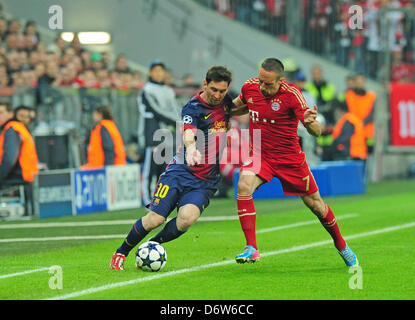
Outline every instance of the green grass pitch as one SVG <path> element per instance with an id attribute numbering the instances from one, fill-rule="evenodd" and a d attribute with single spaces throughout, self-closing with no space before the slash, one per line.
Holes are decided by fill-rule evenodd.
<path id="1" fill-rule="evenodd" d="M 144 209 L 97 213 L 77 216 L 14 222 L 0 222 L 0 300 L 76 299 L 87 300 L 105 299 L 118 300 L 280 300 L 377 299 L 415 300 L 415 180 L 401 180 L 370 184 L 365 195 L 325 198 L 338 219 L 341 232 L 362 263 L 360 273 L 347 268 L 335 249 L 328 234 L 310 211 L 297 199 L 266 200 L 256 201 L 258 242 L 262 260 L 253 264 L 236 264 L 233 260 L 235 255 L 241 252 L 245 244 L 238 219 L 226 219 L 215 221 L 199 221 L 183 236 L 164 245 L 169 259 L 164 269 L 157 273 L 144 272 L 135 268 L 135 249 L 127 258 L 124 271 L 109 270 L 109 263 L 112 255 L 130 229 L 132 221 L 145 214 Z M 232 199 L 213 199 L 202 217 L 236 217 L 236 202 Z M 88 225 L 83 222 L 105 221 L 109 224 Z M 111 225 L 111 221 L 127 220 L 125 224 L 115 223 Z M 68 237 L 64 240 L 48 239 L 56 237 Z M 73 239 L 74 235 L 88 238 Z M 61 273 L 49 272 L 60 269 Z M 64 222 L 73 224 L 62 226 Z M 49 269 L 57 265 L 59 269 Z M 148 237 L 155 234 L 155 229 Z"/>

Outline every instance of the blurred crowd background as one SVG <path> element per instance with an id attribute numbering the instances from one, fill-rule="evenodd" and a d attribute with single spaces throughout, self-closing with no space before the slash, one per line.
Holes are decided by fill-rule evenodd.
<path id="1" fill-rule="evenodd" d="M 385 20 L 379 13 L 384 9 L 413 9 L 415 1 L 409 0 L 290 0 L 194 0 L 215 10 L 226 16 L 263 31 L 289 43 L 299 46 L 313 53 L 326 57 L 334 62 L 373 79 L 384 79 L 389 74 L 389 81 L 408 82 L 414 82 L 415 68 L 415 22 L 412 15 L 402 11 L 387 12 Z M 391 53 L 392 57 L 389 70 L 385 70 L 385 57 L 383 52 L 385 45 Z M 362 24 L 358 23 L 352 16 L 361 13 L 363 18 Z M 386 25 L 384 33 L 381 27 L 382 23 Z M 363 11 L 355 11 L 357 5 Z"/>

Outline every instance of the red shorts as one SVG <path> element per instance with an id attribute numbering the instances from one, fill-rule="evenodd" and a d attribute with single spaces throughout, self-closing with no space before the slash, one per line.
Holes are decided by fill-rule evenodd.
<path id="1" fill-rule="evenodd" d="M 302 152 L 300 158 L 293 159 L 293 161 L 287 163 L 284 161 L 276 160 L 269 157 L 263 156 L 257 161 L 254 159 L 241 167 L 241 171 L 251 171 L 263 179 L 268 183 L 273 177 L 277 177 L 280 181 L 283 187 L 284 195 L 299 196 L 303 196 L 310 195 L 318 191 L 318 187 L 306 161 L 304 152 L 303 154 Z"/>

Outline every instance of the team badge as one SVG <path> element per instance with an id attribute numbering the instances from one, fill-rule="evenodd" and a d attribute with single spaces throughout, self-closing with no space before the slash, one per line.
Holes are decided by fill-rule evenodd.
<path id="1" fill-rule="evenodd" d="M 192 117 L 188 115 L 185 115 L 183 118 L 183 123 L 186 124 L 191 124 L 193 121 Z"/>
<path id="2" fill-rule="evenodd" d="M 156 198 L 153 203 L 153 206 L 157 206 L 159 204 L 160 200 L 159 198 Z"/>
<path id="3" fill-rule="evenodd" d="M 274 111 L 278 111 L 280 108 L 280 104 L 277 102 L 273 102 L 271 106 L 271 109 Z"/>

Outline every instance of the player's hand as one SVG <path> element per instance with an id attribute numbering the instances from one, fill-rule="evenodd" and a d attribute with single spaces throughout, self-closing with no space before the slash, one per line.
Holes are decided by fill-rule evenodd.
<path id="1" fill-rule="evenodd" d="M 193 166 L 201 163 L 202 156 L 199 150 L 198 150 L 193 146 L 191 147 L 187 147 L 186 157 L 186 161 L 189 166 Z"/>
<path id="2" fill-rule="evenodd" d="M 317 107 L 315 104 L 313 109 L 307 109 L 304 113 L 304 123 L 306 124 L 310 124 L 316 121 L 317 115 Z"/>

